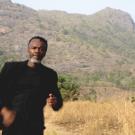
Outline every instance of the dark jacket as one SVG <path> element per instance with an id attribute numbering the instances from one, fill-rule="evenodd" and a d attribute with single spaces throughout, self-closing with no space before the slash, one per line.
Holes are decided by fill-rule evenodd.
<path id="1" fill-rule="evenodd" d="M 49 94 L 49 93 L 53 93 L 56 96 L 57 102 L 56 106 L 52 109 L 57 110 L 59 110 L 62 106 L 63 103 L 62 98 L 57 86 L 58 77 L 56 72 L 50 68 L 47 67 L 41 64 L 40 64 L 34 69 L 30 69 L 27 65 L 28 60 L 23 62 L 11 62 L 5 63 L 5 64 L 1 71 L 0 76 L 0 107 L 1 109 L 4 105 L 5 106 L 16 111 L 17 113 L 17 117 L 15 117 L 21 121 L 19 122 L 25 125 L 23 126 L 31 126 L 32 130 L 34 128 L 38 128 L 42 130 L 44 124 L 43 109 L 43 108 L 46 104 L 46 100 Z"/>

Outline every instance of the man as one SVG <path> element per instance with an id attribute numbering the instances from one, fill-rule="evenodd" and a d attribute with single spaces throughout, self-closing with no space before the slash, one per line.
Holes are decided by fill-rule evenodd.
<path id="1" fill-rule="evenodd" d="M 60 92 L 59 91 L 57 85 L 58 78 L 57 77 L 57 73 L 53 70 L 41 64 L 41 60 L 43 59 L 46 54 L 47 49 L 48 45 L 46 40 L 41 37 L 37 36 L 31 38 L 28 44 L 28 47 L 29 59 L 25 61 L 21 62 L 11 62 L 5 63 L 4 67 L 2 69 L 0 76 L 0 113 L 2 120 L 2 135 L 43 135 L 44 123 L 43 108 L 46 104 L 46 102 L 56 111 L 60 109 L 62 107 L 63 103 Z"/>

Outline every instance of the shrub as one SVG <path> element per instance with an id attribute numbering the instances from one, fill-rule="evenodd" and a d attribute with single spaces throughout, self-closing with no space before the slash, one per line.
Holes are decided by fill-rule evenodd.
<path id="1" fill-rule="evenodd" d="M 79 85 L 75 79 L 76 78 L 74 78 L 69 75 L 59 75 L 58 86 L 62 94 L 63 99 L 66 100 L 77 100 L 78 98 L 79 90 L 78 92 L 79 86 Z"/>

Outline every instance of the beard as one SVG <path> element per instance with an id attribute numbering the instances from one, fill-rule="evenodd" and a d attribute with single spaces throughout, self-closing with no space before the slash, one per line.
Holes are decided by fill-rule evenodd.
<path id="1" fill-rule="evenodd" d="M 30 62 L 33 63 L 41 63 L 41 60 L 38 59 L 37 56 L 34 56 L 30 58 Z"/>

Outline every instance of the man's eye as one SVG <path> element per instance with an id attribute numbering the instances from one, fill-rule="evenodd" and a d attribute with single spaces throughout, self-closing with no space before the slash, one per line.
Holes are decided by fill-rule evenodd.
<path id="1" fill-rule="evenodd" d="M 36 49 L 36 47 L 32 47 L 31 49 Z"/>

